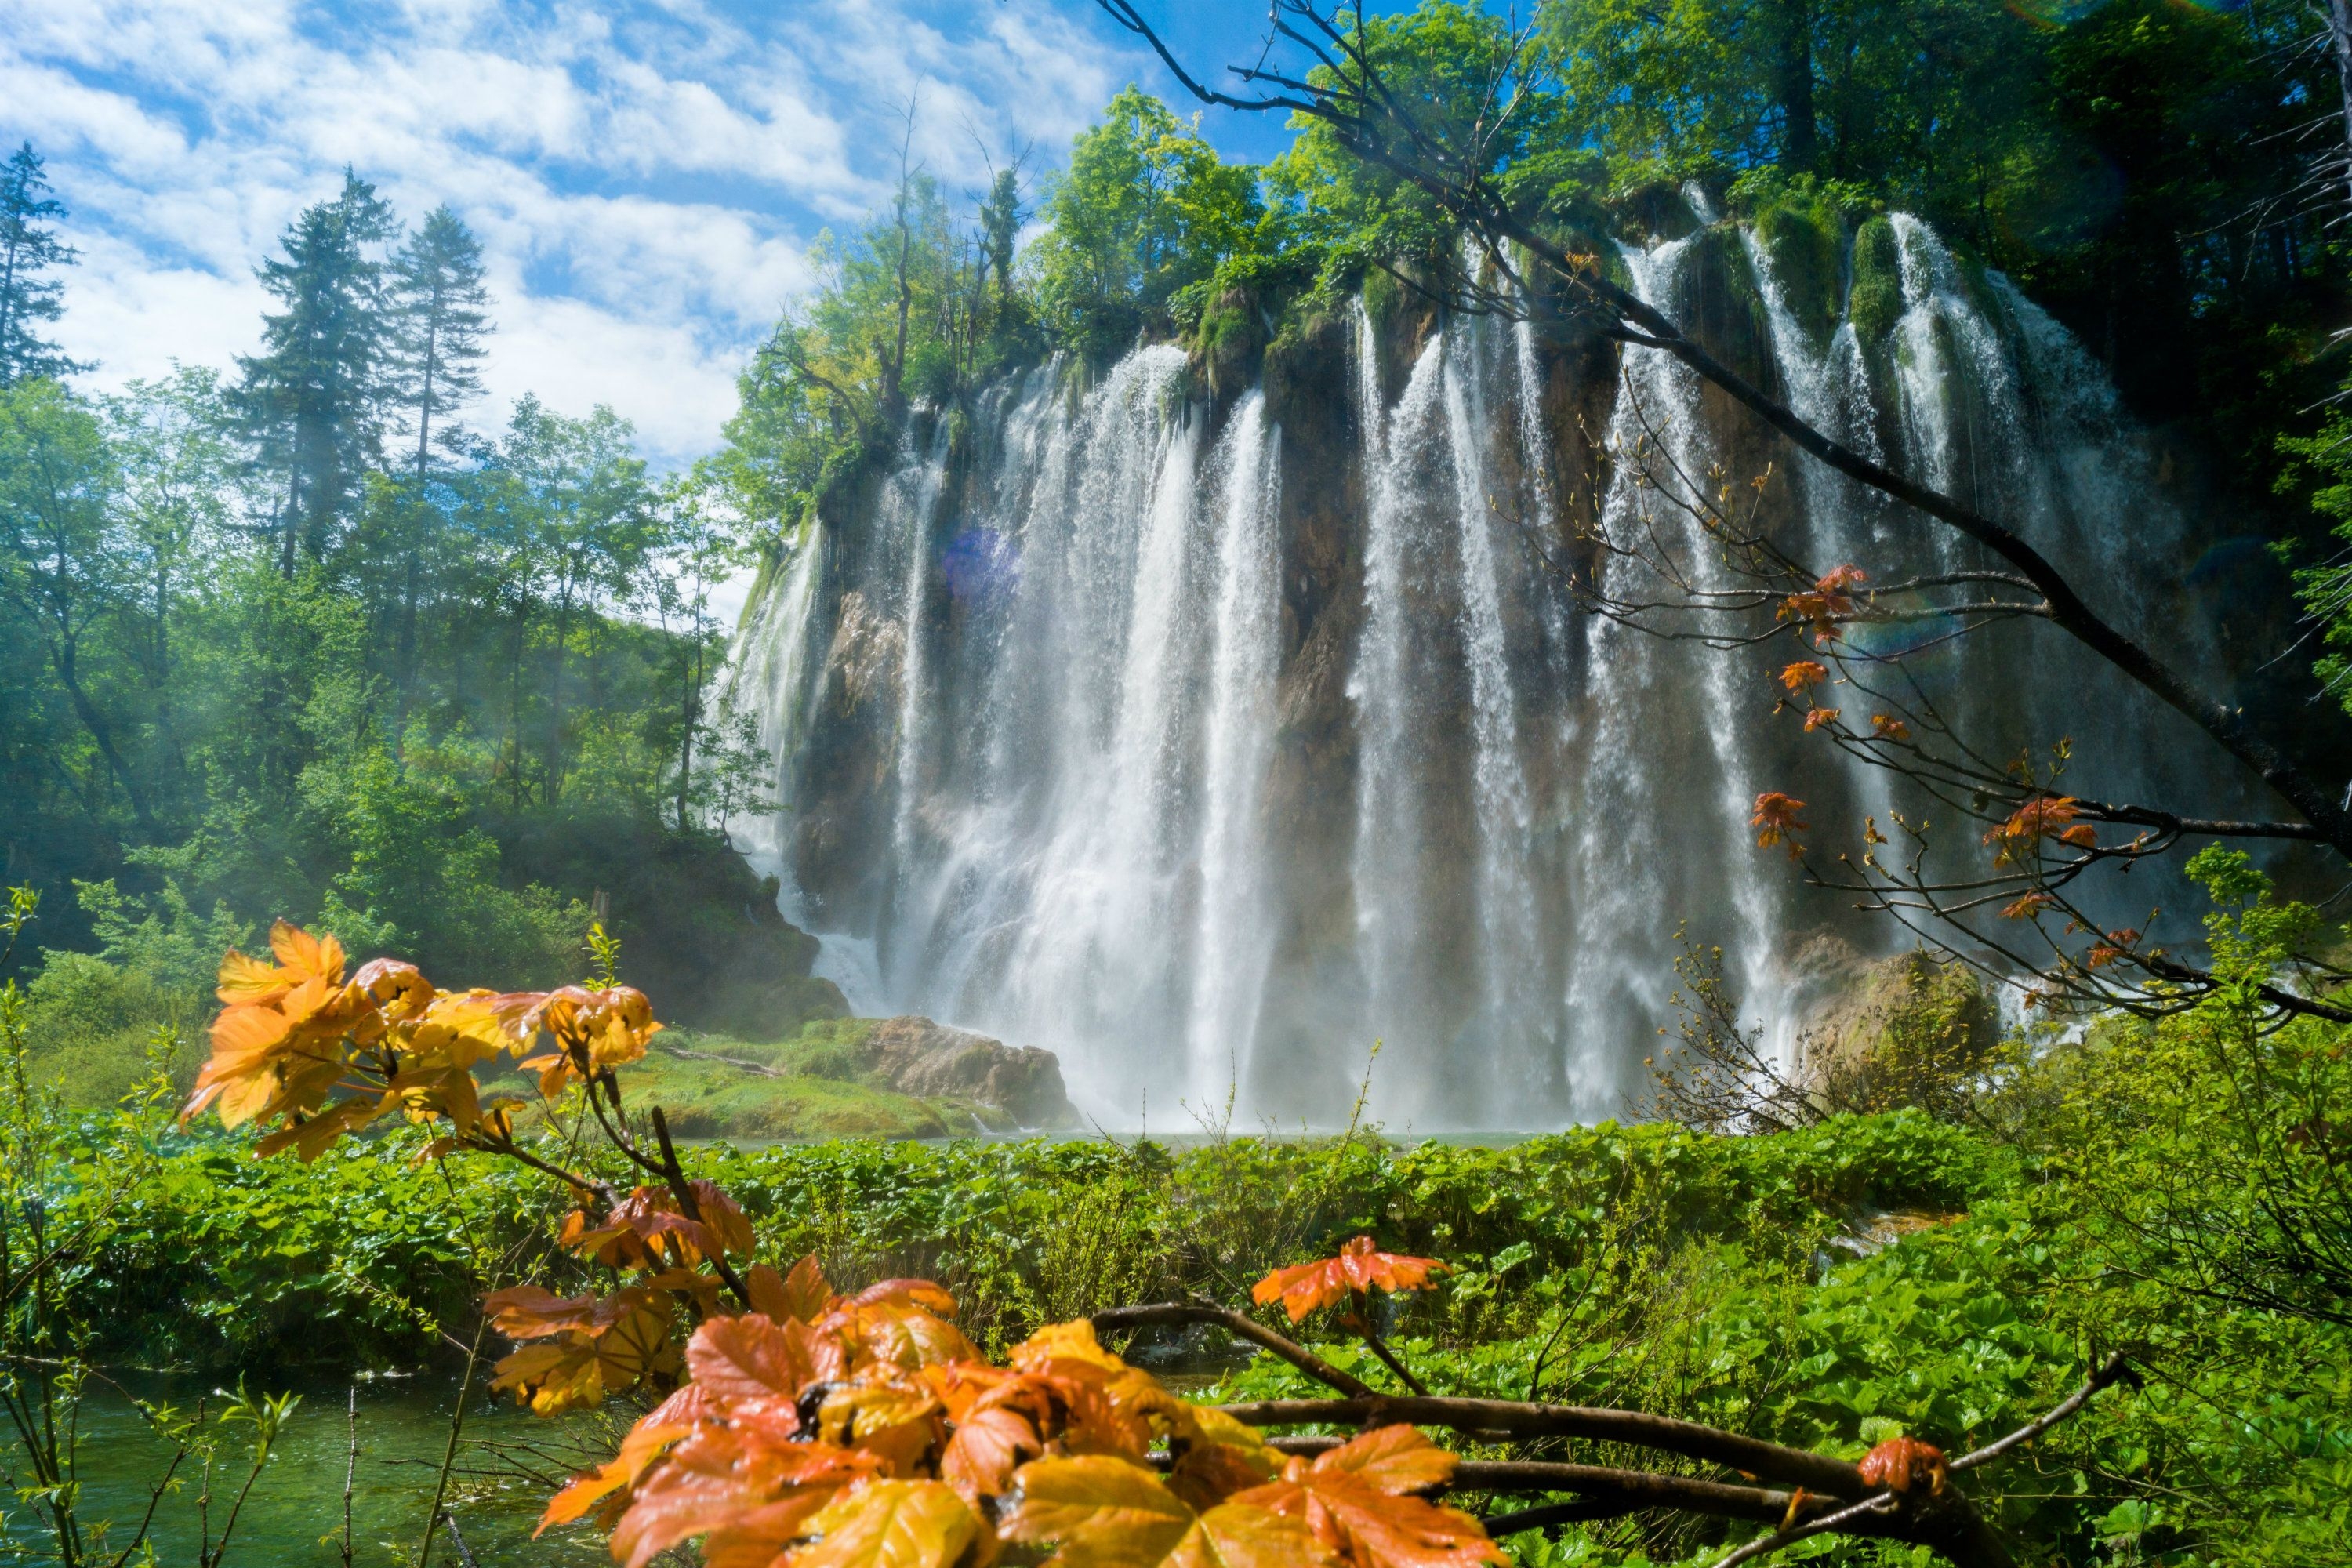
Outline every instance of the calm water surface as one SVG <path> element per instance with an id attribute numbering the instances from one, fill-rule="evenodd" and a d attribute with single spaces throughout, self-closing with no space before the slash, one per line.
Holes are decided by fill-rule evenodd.
<path id="1" fill-rule="evenodd" d="M 308 1384 L 238 1519 L 223 1568 L 324 1568 L 339 1565 L 344 1487 L 353 1426 L 346 1400 L 356 1390 L 358 1458 L 352 1488 L 353 1563 L 365 1568 L 414 1567 L 458 1391 L 455 1375 L 427 1372 L 408 1377 Z M 531 1470 L 559 1485 L 572 1471 L 612 1453 L 617 1431 L 603 1415 L 544 1421 L 486 1396 L 478 1382 L 469 1401 L 450 1509 L 479 1568 L 582 1568 L 611 1563 L 599 1537 L 578 1526 L 532 1542 L 530 1532 L 552 1486 L 519 1471 Z M 84 1527 L 110 1519 L 113 1550 L 128 1542 L 171 1454 L 121 1394 L 94 1386 L 81 1411 Z M 153 1534 L 157 1563 L 173 1565 L 196 1562 L 195 1502 L 202 1477 L 183 1466 L 178 1489 L 159 1505 Z M 212 1528 L 215 1536 L 249 1466 L 248 1427 L 237 1426 L 213 1485 Z M 151 1378 L 130 1384 L 139 1396 L 190 1407 L 213 1389 L 206 1380 Z M 27 1511 L 11 1497 L 0 1532 L 0 1555 L 29 1546 L 37 1562 L 48 1560 Z M 436 1566 L 463 1564 L 444 1534 L 433 1555 Z"/>

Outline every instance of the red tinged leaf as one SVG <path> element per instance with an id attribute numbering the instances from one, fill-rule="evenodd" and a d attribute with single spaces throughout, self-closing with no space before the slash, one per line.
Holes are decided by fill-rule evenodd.
<path id="1" fill-rule="evenodd" d="M 1456 1456 L 1438 1447 L 1411 1425 L 1395 1424 L 1365 1432 L 1346 1444 L 1316 1458 L 1312 1468 L 1318 1473 L 1346 1473 L 1381 1492 L 1399 1496 L 1444 1486 L 1451 1482 L 1459 1461 Z"/>
<path id="2" fill-rule="evenodd" d="M 1866 580 L 1866 574 L 1856 565 L 1840 565 L 1818 580 L 1811 590 L 1788 595 L 1781 601 L 1777 613 L 1779 618 L 1804 623 L 1811 627 L 1816 646 L 1824 646 L 1841 637 L 1839 620 L 1853 614 L 1856 605 L 1850 591 Z"/>
<path id="3" fill-rule="evenodd" d="M 697 1178 L 686 1184 L 696 1198 L 702 1223 L 721 1249 L 730 1254 L 747 1257 L 754 1249 L 755 1242 L 748 1217 L 731 1197 L 711 1181 Z"/>
<path id="4" fill-rule="evenodd" d="M 1013 1471 L 1028 1460 L 1040 1457 L 1045 1449 L 1035 1425 L 1019 1411 L 1000 1405 L 973 1411 L 969 1418 L 956 1426 L 940 1458 L 940 1477 L 969 1496 L 998 1496 L 1009 1488 Z"/>
<path id="5" fill-rule="evenodd" d="M 2047 892 L 2032 891 L 2022 895 L 2000 910 L 2001 918 L 2012 920 L 2033 919 L 2055 905 L 2058 900 Z"/>
<path id="6" fill-rule="evenodd" d="M 2007 819 L 1983 835 L 1983 842 L 1996 847 L 1996 862 L 2002 864 L 2019 861 L 2042 839 L 2064 839 L 2080 811 L 2080 803 L 2075 797 L 2040 795 L 2020 805 Z"/>
<path id="7" fill-rule="evenodd" d="M 759 1313 L 709 1319 L 695 1331 L 686 1349 L 686 1362 L 696 1384 L 723 1410 L 741 1406 L 772 1406 L 789 1415 L 803 1390 L 813 1384 L 839 1378 L 845 1370 L 838 1344 L 793 1319 L 782 1326 Z"/>
<path id="8" fill-rule="evenodd" d="M 648 1467 L 676 1441 L 688 1435 L 711 1414 L 709 1397 L 698 1385 L 683 1386 L 636 1423 L 625 1437 L 616 1457 L 596 1470 L 580 1476 L 551 1499 L 534 1532 L 534 1537 L 552 1526 L 580 1519 L 605 1500 L 634 1486 Z"/>
<path id="9" fill-rule="evenodd" d="M 862 1307 L 877 1306 L 917 1308 L 943 1319 L 952 1318 L 957 1310 L 957 1303 L 950 1293 L 931 1281 L 919 1279 L 889 1279 L 876 1283 L 857 1292 L 849 1299 L 851 1305 Z"/>
<path id="10" fill-rule="evenodd" d="M 1794 833 L 1808 830 L 1809 825 L 1798 819 L 1797 813 L 1804 807 L 1804 802 L 1780 792 L 1766 792 L 1756 796 L 1750 826 L 1759 829 L 1756 841 L 1759 847 L 1768 848 L 1786 843 L 1791 858 L 1801 858 L 1802 851 L 1793 837 Z"/>
<path id="11" fill-rule="evenodd" d="M 824 1314 L 835 1300 L 833 1292 L 813 1254 L 802 1258 L 786 1275 L 780 1277 L 770 1265 L 754 1265 L 744 1277 L 753 1309 L 780 1322 L 789 1318 L 813 1323 Z"/>
<path id="12" fill-rule="evenodd" d="M 1378 1251 L 1370 1237 L 1359 1237 L 1347 1243 L 1337 1258 L 1276 1269 L 1253 1287 L 1253 1300 L 1261 1305 L 1279 1300 L 1294 1323 L 1321 1306 L 1376 1289 L 1394 1292 L 1424 1288 L 1432 1273 L 1447 1271 L 1450 1267 L 1437 1260 Z"/>
<path id="13" fill-rule="evenodd" d="M 1312 1462 L 1293 1457 L 1281 1479 L 1236 1495 L 1228 1506 L 1251 1506 L 1307 1522 L 1317 1538 L 1359 1568 L 1465 1568 L 1483 1562 L 1507 1567 L 1508 1562 L 1474 1517 L 1381 1489 L 1435 1468 L 1407 1445 L 1390 1454 L 1386 1446 L 1397 1441 L 1381 1431 L 1365 1436 L 1382 1439 L 1343 1461 L 1338 1449 Z"/>
<path id="14" fill-rule="evenodd" d="M 1836 723 L 1842 713 L 1842 709 L 1816 707 L 1809 710 L 1804 722 L 1804 730 L 1809 733 L 1826 725 Z"/>
<path id="15" fill-rule="evenodd" d="M 1875 713 L 1871 717 L 1874 734 L 1879 738 L 1897 742 L 1910 741 L 1911 732 L 1906 723 L 1899 718 L 1885 713 Z"/>
<path id="16" fill-rule="evenodd" d="M 2105 940 L 2091 946 L 2085 959 L 2086 968 L 2096 969 L 2132 956 L 2132 950 L 2140 938 L 2140 931 L 2126 929 L 2105 933 Z"/>
<path id="17" fill-rule="evenodd" d="M 771 1506 L 798 1501 L 803 1518 L 816 1514 L 841 1489 L 872 1473 L 871 1459 L 822 1444 L 773 1441 L 763 1434 L 705 1427 L 679 1445 L 648 1473 L 613 1532 L 612 1555 L 629 1568 L 641 1568 L 656 1555 L 695 1536 L 746 1526 Z M 773 1529 L 777 1517 L 770 1512 L 764 1523 Z"/>
<path id="18" fill-rule="evenodd" d="M 538 1286 L 521 1285 L 490 1292 L 482 1299 L 482 1310 L 491 1316 L 493 1326 L 509 1339 L 527 1340 L 574 1329 L 588 1329 L 597 1321 L 602 1302 L 593 1293 L 563 1299 Z"/>
<path id="19" fill-rule="evenodd" d="M 1906 1436 L 1890 1439 L 1873 1447 L 1859 1463 L 1860 1475 L 1866 1485 L 1900 1493 L 1923 1486 L 1933 1494 L 1941 1495 L 1948 1479 L 1948 1464 L 1944 1453 L 1935 1446 Z"/>

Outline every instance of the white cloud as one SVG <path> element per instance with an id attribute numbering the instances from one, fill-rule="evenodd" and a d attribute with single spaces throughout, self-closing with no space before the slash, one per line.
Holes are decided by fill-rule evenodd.
<path id="1" fill-rule="evenodd" d="M 850 221 L 878 204 L 896 171 L 899 106 L 919 92 L 915 155 L 955 192 L 972 190 L 1018 145 L 1052 159 L 1135 64 L 1108 47 L 1077 0 L 1006 0 L 969 7 L 911 0 L 824 0 L 780 7 L 757 0 L 716 6 L 693 0 L 557 1 L 528 9 L 483 0 L 415 0 L 331 11 L 276 0 L 0 0 L 0 137 L 33 139 L 72 211 L 67 237 L 85 252 L 58 331 L 69 353 L 103 362 L 99 384 L 251 351 L 266 300 L 252 273 L 301 205 L 331 194 L 348 163 L 413 218 L 446 201 L 483 237 L 499 300 L 482 424 L 527 389 L 570 412 L 604 401 L 636 423 L 656 460 L 682 461 L 715 444 L 740 361 L 785 301 L 813 280 L 803 248 L 820 225 Z"/>

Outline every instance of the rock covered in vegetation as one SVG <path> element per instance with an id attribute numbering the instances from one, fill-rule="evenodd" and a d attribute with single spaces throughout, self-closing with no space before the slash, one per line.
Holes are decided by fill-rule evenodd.
<path id="1" fill-rule="evenodd" d="M 1941 962 L 1921 951 L 1873 962 L 1849 956 L 1842 984 L 1817 1005 L 1806 1027 L 1801 1069 L 1807 1089 L 1823 1095 L 1836 1110 L 1885 1110 L 1911 1104 L 1942 1114 L 1968 1083 L 1989 1065 L 2001 1046 L 2000 1020 L 1991 994 L 1978 974 L 1958 963 Z"/>
<path id="2" fill-rule="evenodd" d="M 669 1022 L 754 1037 L 787 1037 L 811 1020 L 839 1018 L 850 1010 L 835 984 L 812 973 L 818 942 L 777 912 L 775 881 L 755 874 L 719 834 L 700 830 L 681 832 L 632 815 L 578 815 L 565 818 L 530 818 L 501 824 L 504 862 L 518 873 L 551 886 L 603 892 L 607 929 L 623 942 L 623 976 L 662 1001 Z"/>
<path id="3" fill-rule="evenodd" d="M 928 1098 L 958 1097 L 1003 1110 L 1027 1128 L 1059 1128 L 1073 1125 L 1077 1118 L 1068 1100 L 1056 1056 L 1038 1047 L 1012 1047 L 973 1032 L 944 1026 L 919 1016 L 904 1016 L 881 1021 L 866 1035 L 862 1045 L 867 1071 L 886 1086 L 905 1094 Z"/>

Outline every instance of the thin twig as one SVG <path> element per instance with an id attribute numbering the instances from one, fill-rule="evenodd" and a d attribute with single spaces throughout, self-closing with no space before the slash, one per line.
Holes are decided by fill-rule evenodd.
<path id="1" fill-rule="evenodd" d="M 2110 1356 L 2074 1394 L 2042 1415 L 1994 1442 L 1950 1462 L 1948 1469 L 1955 1474 L 1971 1469 L 2033 1439 L 2079 1411 L 2098 1391 L 2121 1380 L 2138 1387 L 2142 1382 L 2125 1356 L 2119 1352 Z"/>
<path id="2" fill-rule="evenodd" d="M 1095 1314 L 1091 1321 L 1098 1333 L 1153 1325 L 1198 1323 L 1221 1326 L 1270 1352 L 1312 1377 L 1357 1401 L 1380 1400 L 1380 1393 L 1352 1375 L 1331 1365 L 1304 1347 L 1238 1312 L 1207 1302 L 1177 1302 L 1113 1309 Z"/>

